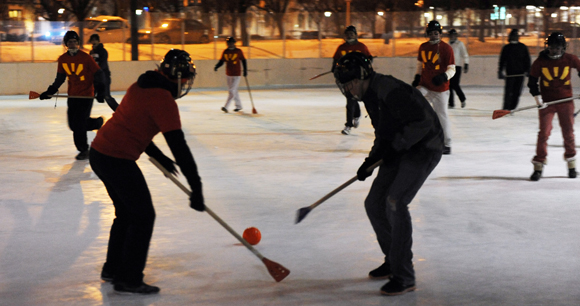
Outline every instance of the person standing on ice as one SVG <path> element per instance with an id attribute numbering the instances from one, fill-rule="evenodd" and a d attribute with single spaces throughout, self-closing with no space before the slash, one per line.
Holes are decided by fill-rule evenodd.
<path id="1" fill-rule="evenodd" d="M 427 178 L 440 161 L 444 146 L 444 134 L 437 115 L 429 103 L 417 89 L 391 76 L 375 73 L 372 67 L 371 59 L 358 52 L 353 52 L 341 57 L 334 70 L 335 81 L 344 96 L 355 101 L 363 101 L 375 130 L 375 139 L 371 151 L 357 172 L 358 179 L 363 181 L 373 173 L 366 170 L 378 161 L 383 160 L 365 202 L 367 215 L 375 232 L 381 249 L 385 256 L 385 261 L 381 266 L 369 272 L 370 279 L 391 279 L 380 289 L 382 295 L 398 295 L 415 290 L 415 275 L 412 259 L 412 231 L 411 218 L 408 206 Z"/>
<path id="2" fill-rule="evenodd" d="M 131 85 L 112 117 L 98 132 L 91 146 L 90 155 L 90 164 L 94 172 L 103 182 L 115 208 L 115 218 L 111 228 L 106 261 L 101 272 L 101 279 L 114 282 L 114 291 L 143 294 L 151 294 L 160 292 L 159 287 L 148 285 L 143 280 L 148 251 L 154 225 L 155 213 L 149 189 L 142 173 L 136 162 L 143 152 L 154 158 L 171 173 L 177 173 L 174 162 L 160 151 L 151 141 L 160 131 L 165 138 L 177 164 L 191 187 L 190 207 L 198 211 L 205 211 L 201 180 L 198 174 L 196 163 L 186 142 L 181 126 L 179 111 L 175 100 L 187 94 L 197 73 L 188 53 L 181 50 L 172 49 L 165 56 L 158 71 L 148 71 L 140 76 L 137 82 Z"/>
<path id="3" fill-rule="evenodd" d="M 247 63 L 242 50 L 236 47 L 236 41 L 234 37 L 229 37 L 227 40 L 227 49 L 223 51 L 222 56 L 214 68 L 214 72 L 226 62 L 226 72 L 228 88 L 228 97 L 225 104 L 221 109 L 221 110 L 228 114 L 228 107 L 233 99 L 235 102 L 235 107 L 234 111 L 237 112 L 243 109 L 243 107 L 239 96 L 238 89 L 242 74 L 245 78 L 247 75 Z M 243 66 L 243 72 L 241 71 Z"/>
<path id="4" fill-rule="evenodd" d="M 575 148 L 574 123 L 574 105 L 572 96 L 571 69 L 575 68 L 578 72 L 580 68 L 580 59 L 576 56 L 565 52 L 567 45 L 564 34 L 557 32 L 552 32 L 545 42 L 545 49 L 539 55 L 532 65 L 528 82 L 529 90 L 539 108 L 539 129 L 536 148 L 536 154 L 532 160 L 535 169 L 529 180 L 538 181 L 542 175 L 543 167 L 547 162 L 547 142 L 552 129 L 552 120 L 555 114 L 558 114 L 558 119 L 561 129 L 564 142 L 564 158 L 567 162 L 569 178 L 576 178 L 575 159 L 576 152 Z M 547 105 L 543 103 L 567 98 L 571 101 L 551 105 Z"/>
<path id="5" fill-rule="evenodd" d="M 509 35 L 509 43 L 502 48 L 499 61 L 498 76 L 499 79 L 505 79 L 503 110 L 513 110 L 517 108 L 524 82 L 524 77 L 529 74 L 531 59 L 527 46 L 520 42 L 519 41 L 518 29 L 512 29 Z"/>
<path id="6" fill-rule="evenodd" d="M 358 41 L 357 30 L 352 24 L 345 29 L 344 34 L 345 43 L 338 46 L 333 56 L 333 62 L 331 70 L 333 72 L 336 64 L 341 57 L 351 52 L 359 52 L 372 59 L 372 57 L 366 45 Z M 345 135 L 349 135 L 353 127 L 356 128 L 359 126 L 361 113 L 358 101 L 347 98 L 346 105 L 346 121 L 345 126 L 341 133 Z"/>
<path id="7" fill-rule="evenodd" d="M 104 74 L 92 57 L 79 49 L 79 43 L 80 39 L 78 35 L 75 31 L 67 31 L 63 38 L 63 43 L 67 48 L 67 52 L 62 55 L 58 58 L 58 65 L 56 77 L 53 83 L 38 97 L 42 100 L 51 99 L 51 95 L 57 93 L 59 88 L 68 77 L 68 95 L 73 96 L 85 96 L 88 98 L 67 98 L 67 116 L 69 128 L 73 131 L 73 138 L 75 146 L 79 152 L 75 158 L 78 160 L 86 160 L 89 156 L 89 147 L 87 137 L 87 131 L 98 130 L 103 124 L 104 120 L 102 117 L 96 118 L 90 118 L 94 95 L 99 103 L 103 103 L 106 94 Z"/>
<path id="8" fill-rule="evenodd" d="M 105 79 L 105 100 L 111 109 L 115 110 L 118 105 L 116 101 L 111 95 L 110 91 L 111 79 L 111 73 L 109 69 L 108 62 L 108 51 L 104 47 L 104 45 L 100 42 L 100 38 L 98 34 L 92 34 L 89 39 L 89 41 L 92 45 L 92 49 L 89 54 L 93 57 L 95 61 L 103 71 Z"/>
<path id="9" fill-rule="evenodd" d="M 448 116 L 449 86 L 449 80 L 455 75 L 455 62 L 453 50 L 451 46 L 441 40 L 442 27 L 438 21 L 434 20 L 428 23 L 425 32 L 430 40 L 420 45 L 418 53 L 417 71 L 412 86 L 418 88 L 419 90 L 432 105 L 439 118 L 439 120 L 443 128 L 445 140 L 445 146 L 443 154 L 451 154 L 451 130 Z"/>
<path id="10" fill-rule="evenodd" d="M 469 55 L 465 46 L 458 38 L 458 34 L 455 29 L 451 29 L 448 33 L 449 37 L 449 44 L 452 48 L 454 53 L 454 57 L 456 61 L 456 72 L 450 80 L 449 89 L 450 87 L 449 101 L 448 105 L 450 109 L 455 107 L 454 98 L 454 92 L 456 93 L 461 103 L 461 108 L 465 108 L 466 104 L 466 98 L 460 86 L 461 75 L 462 73 L 462 68 L 464 73 L 468 73 L 469 61 Z"/>

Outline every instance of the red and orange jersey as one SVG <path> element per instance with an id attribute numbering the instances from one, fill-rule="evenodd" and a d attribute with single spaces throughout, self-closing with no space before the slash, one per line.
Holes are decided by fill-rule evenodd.
<path id="1" fill-rule="evenodd" d="M 443 92 L 449 90 L 449 82 L 445 82 L 438 86 L 433 85 L 432 81 L 433 77 L 446 72 L 449 65 L 455 65 L 454 53 L 452 47 L 448 44 L 442 41 L 436 44 L 432 44 L 428 42 L 423 43 L 419 48 L 418 57 L 417 56 L 418 61 L 422 63 L 422 71 L 420 85 L 430 90 L 438 92 Z"/>
<path id="2" fill-rule="evenodd" d="M 334 61 L 338 61 L 340 58 L 348 53 L 353 52 L 360 52 L 369 57 L 372 57 L 365 44 L 358 42 L 352 45 L 345 42 L 338 47 L 333 56 Z"/>
<path id="3" fill-rule="evenodd" d="M 68 84 L 68 95 L 85 96 L 94 96 L 94 89 L 93 87 L 94 75 L 100 68 L 95 61 L 92 56 L 80 50 L 79 50 L 75 56 L 71 56 L 68 52 L 61 55 L 58 59 L 58 64 L 57 73 L 67 74 Z"/>
<path id="4" fill-rule="evenodd" d="M 233 49 L 225 49 L 220 60 L 226 62 L 226 76 L 241 76 L 242 69 L 242 65 L 241 61 L 245 59 L 244 55 L 241 49 L 237 48 Z"/>
<path id="5" fill-rule="evenodd" d="M 538 78 L 539 80 L 541 96 L 544 101 L 548 102 L 565 98 L 572 96 L 571 73 L 572 73 L 571 68 L 580 69 L 580 59 L 575 55 L 564 53 L 560 59 L 552 59 L 542 56 L 538 57 L 531 66 L 530 76 Z"/>

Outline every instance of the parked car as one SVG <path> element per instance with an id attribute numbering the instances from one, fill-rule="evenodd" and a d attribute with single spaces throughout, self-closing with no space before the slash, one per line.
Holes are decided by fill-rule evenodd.
<path id="1" fill-rule="evenodd" d="M 11 21 L 3 21 L 3 29 L 5 33 L 5 37 L 3 40 L 16 42 L 27 41 L 29 37 L 28 32 L 23 21 L 15 21 L 9 20 Z"/>
<path id="2" fill-rule="evenodd" d="M 196 20 L 187 20 L 176 18 L 167 18 L 160 21 L 159 25 L 153 29 L 153 43 L 172 44 L 178 44 L 182 42 L 182 26 L 184 29 L 184 33 L 183 38 L 185 43 L 208 43 L 213 36 L 214 31 L 212 27 L 207 26 Z M 151 43 L 151 29 L 142 29 L 138 31 L 138 43 Z"/>
<path id="3" fill-rule="evenodd" d="M 548 35 L 552 32 L 559 32 L 563 34 L 566 38 L 576 38 L 580 37 L 580 24 L 572 22 L 558 22 L 551 24 L 549 27 L 549 31 Z"/>
<path id="4" fill-rule="evenodd" d="M 130 27 L 128 22 L 126 19 L 116 16 L 109 16 L 104 15 L 100 16 L 87 18 L 84 21 L 84 38 L 87 43 L 92 34 L 98 34 L 102 43 L 114 43 L 130 41 Z M 79 22 L 74 22 L 69 25 L 63 24 L 59 27 L 51 37 L 51 41 L 56 44 L 62 44 L 62 40 L 65 33 L 70 30 L 75 30 L 80 36 L 79 29 Z"/>

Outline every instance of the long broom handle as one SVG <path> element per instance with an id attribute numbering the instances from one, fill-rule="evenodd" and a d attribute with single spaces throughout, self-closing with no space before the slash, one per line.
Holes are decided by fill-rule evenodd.
<path id="1" fill-rule="evenodd" d="M 261 260 L 265 257 L 255 249 L 244 239 L 236 232 L 207 206 L 205 206 L 205 211 L 213 218 L 219 223 L 227 230 L 237 239 Z M 165 174 L 165 176 L 175 183 L 177 186 L 189 196 L 191 196 L 191 191 L 180 182 L 174 175 L 169 172 L 154 158 L 150 157 L 150 161 Z"/>
<path id="2" fill-rule="evenodd" d="M 544 103 L 544 105 L 548 105 L 547 106 L 560 103 L 569 101 L 571 100 L 580 98 L 580 96 L 575 96 L 577 97 L 571 97 L 557 100 Z M 539 106 L 537 105 L 532 105 L 528 106 L 511 110 L 512 113 L 515 112 L 521 111 L 534 108 L 539 108 Z"/>
<path id="3" fill-rule="evenodd" d="M 250 88 L 249 83 L 246 76 L 244 78 L 247 86 L 247 90 L 248 90 L 252 106 L 253 110 L 255 108 L 254 105 L 252 96 Z"/>

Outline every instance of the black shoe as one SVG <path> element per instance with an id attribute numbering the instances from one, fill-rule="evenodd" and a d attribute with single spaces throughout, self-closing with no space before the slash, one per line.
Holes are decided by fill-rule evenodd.
<path id="1" fill-rule="evenodd" d="M 442 154 L 446 155 L 450 155 L 451 153 L 451 148 L 447 146 L 445 146 L 443 150 Z"/>
<path id="2" fill-rule="evenodd" d="M 78 160 L 85 160 L 89 159 L 89 151 L 87 148 L 87 150 L 80 152 L 75 158 Z"/>
<path id="3" fill-rule="evenodd" d="M 233 112 L 237 112 L 243 109 L 241 108 L 237 108 L 233 110 L 235 111 Z"/>
<path id="4" fill-rule="evenodd" d="M 413 291 L 417 289 L 414 283 L 409 285 L 404 286 L 398 281 L 394 279 L 392 279 L 382 287 L 380 291 L 382 295 L 394 296 L 395 295 L 401 295 L 407 292 Z"/>
<path id="5" fill-rule="evenodd" d="M 539 181 L 540 177 L 541 179 L 542 171 L 536 170 L 535 170 L 531 176 L 530 179 L 532 181 Z"/>
<path id="6" fill-rule="evenodd" d="M 463 100 L 461 103 L 461 108 L 465 108 L 466 104 L 465 100 L 464 102 Z"/>
<path id="7" fill-rule="evenodd" d="M 568 177 L 571 178 L 575 178 L 577 177 L 577 173 L 575 169 L 576 168 L 569 168 Z"/>
<path id="8" fill-rule="evenodd" d="M 228 110 L 224 107 L 222 107 L 221 110 L 226 113 L 228 113 Z"/>
<path id="9" fill-rule="evenodd" d="M 106 282 L 113 282 L 114 276 L 113 274 L 108 272 L 104 270 L 102 270 L 101 275 L 101 280 L 105 281 Z"/>
<path id="10" fill-rule="evenodd" d="M 114 290 L 120 293 L 124 293 L 145 294 L 155 294 L 159 292 L 161 288 L 154 286 L 148 285 L 144 283 L 139 284 L 141 285 L 131 286 L 124 283 L 115 283 L 114 286 Z"/>
<path id="11" fill-rule="evenodd" d="M 370 271 L 368 275 L 370 279 L 380 280 L 383 279 L 387 279 L 392 277 L 392 272 L 388 263 L 383 263 L 382 265 L 375 269 L 371 271 Z"/>

